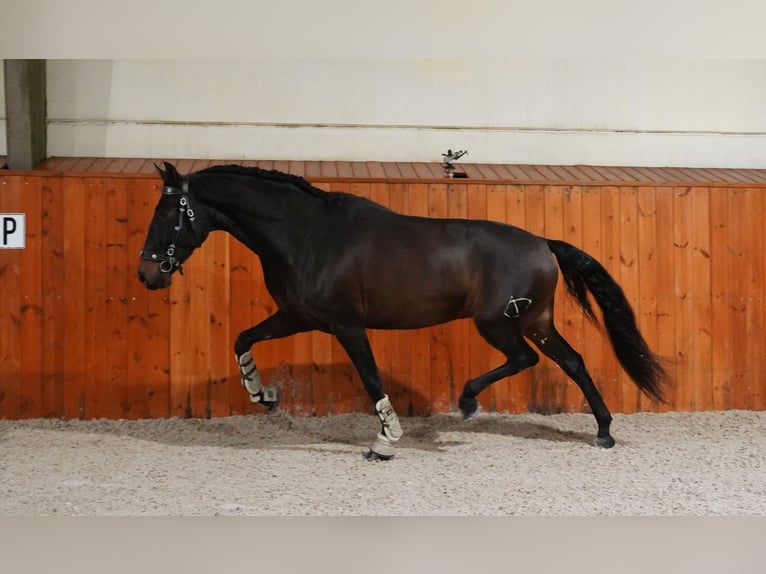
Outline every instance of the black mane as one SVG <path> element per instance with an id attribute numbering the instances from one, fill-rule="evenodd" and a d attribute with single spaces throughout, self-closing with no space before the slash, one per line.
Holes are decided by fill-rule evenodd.
<path id="1" fill-rule="evenodd" d="M 302 177 L 276 170 L 268 170 L 257 167 L 248 167 L 236 164 L 230 164 L 226 165 L 215 165 L 199 171 L 198 173 L 215 173 L 244 175 L 277 182 L 291 184 L 303 191 L 310 194 L 323 199 L 328 200 L 330 194 L 312 185 Z"/>

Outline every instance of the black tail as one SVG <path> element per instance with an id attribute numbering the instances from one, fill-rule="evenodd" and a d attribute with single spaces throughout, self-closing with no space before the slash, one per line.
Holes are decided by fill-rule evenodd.
<path id="1" fill-rule="evenodd" d="M 658 359 L 651 351 L 637 327 L 634 313 L 622 289 L 600 263 L 583 251 L 563 241 L 548 240 L 549 247 L 556 257 L 568 290 L 591 320 L 598 324 L 598 320 L 587 296 L 589 290 L 602 311 L 603 321 L 613 348 L 620 363 L 628 375 L 647 396 L 659 401 L 663 401 L 661 384 L 666 374 Z"/>

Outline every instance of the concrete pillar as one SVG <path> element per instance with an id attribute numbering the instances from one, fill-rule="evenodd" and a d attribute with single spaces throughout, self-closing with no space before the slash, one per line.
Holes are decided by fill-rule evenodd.
<path id="1" fill-rule="evenodd" d="M 4 60 L 6 115 L 7 149 L 7 162 L 10 170 L 25 170 L 33 168 L 46 159 L 46 87 L 45 60 Z"/>

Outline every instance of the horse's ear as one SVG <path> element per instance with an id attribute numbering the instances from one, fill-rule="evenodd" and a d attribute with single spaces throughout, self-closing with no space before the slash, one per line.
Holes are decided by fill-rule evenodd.
<path id="1" fill-rule="evenodd" d="M 156 163 L 154 165 L 166 185 L 175 185 L 181 179 L 179 174 L 175 167 L 171 163 L 167 162 L 163 162 L 165 169 L 160 168 Z"/>
<path id="2" fill-rule="evenodd" d="M 163 180 L 163 182 L 166 181 L 167 174 L 166 173 L 157 163 L 154 163 L 154 166 L 160 176 Z"/>
<path id="3" fill-rule="evenodd" d="M 176 169 L 172 164 L 168 162 L 164 162 L 165 169 L 167 176 L 168 180 L 174 185 L 178 185 L 181 180 L 181 177 Z"/>

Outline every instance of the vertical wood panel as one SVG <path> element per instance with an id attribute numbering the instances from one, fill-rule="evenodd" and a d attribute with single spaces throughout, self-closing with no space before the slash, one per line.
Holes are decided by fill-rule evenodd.
<path id="1" fill-rule="evenodd" d="M 23 177 L 21 204 L 26 215 L 26 247 L 20 254 L 20 274 L 19 278 L 20 302 L 20 365 L 21 373 L 17 417 L 26 418 L 38 415 L 42 407 L 42 387 L 43 383 L 41 361 L 44 352 L 41 347 L 44 317 L 43 312 L 42 286 L 43 244 L 41 182 L 39 177 Z"/>
<path id="2" fill-rule="evenodd" d="M 127 339 L 126 376 L 128 388 L 127 398 L 132 418 L 147 418 L 151 417 L 149 405 L 151 401 L 149 378 L 149 372 L 152 367 L 152 358 L 148 355 L 152 345 L 136 346 L 133 341 L 148 340 L 156 330 L 160 328 L 160 322 L 150 316 L 146 309 L 152 297 L 144 297 L 145 290 L 135 275 L 130 279 L 130 270 L 136 270 L 139 263 L 139 253 L 142 248 L 148 222 L 151 218 L 154 201 L 150 205 L 149 195 L 143 192 L 140 181 L 124 181 L 128 215 L 126 222 L 127 227 L 125 268 L 123 272 L 126 276 L 127 318 L 126 331 Z M 167 416 L 169 411 L 165 410 L 160 416 Z M 151 195 L 156 202 L 158 196 Z"/>
<path id="3" fill-rule="evenodd" d="M 754 200 L 753 224 L 755 231 L 751 240 L 751 247 L 757 267 L 753 282 L 755 305 L 752 315 L 753 319 L 752 323 L 753 327 L 749 334 L 750 344 L 757 359 L 752 384 L 752 397 L 748 408 L 755 410 L 762 410 L 766 409 L 766 348 L 766 329 L 764 325 L 766 318 L 766 250 L 763 243 L 766 237 L 763 226 L 764 216 L 766 212 L 766 195 L 763 190 L 754 188 L 750 190 Z"/>
<path id="4" fill-rule="evenodd" d="M 761 253 L 764 249 L 763 236 L 764 214 L 763 207 L 762 192 L 756 189 L 748 188 L 745 195 L 747 219 L 742 226 L 748 231 L 745 244 L 747 254 L 746 326 L 746 339 L 748 372 L 747 379 L 747 397 L 743 409 L 762 409 L 763 385 L 764 361 L 764 319 L 762 294 L 764 287 L 764 260 Z"/>
<path id="5" fill-rule="evenodd" d="M 104 245 L 105 258 L 102 263 L 106 269 L 104 300 L 105 304 L 105 322 L 102 333 L 102 342 L 105 352 L 101 385 L 105 396 L 104 400 L 108 405 L 107 412 L 112 412 L 115 418 L 137 418 L 143 414 L 144 399 L 142 382 L 136 384 L 128 376 L 128 350 L 129 340 L 128 309 L 129 301 L 127 293 L 128 271 L 130 265 L 128 257 L 128 214 L 129 196 L 124 179 L 105 179 L 101 192 L 104 196 L 105 210 L 103 214 L 105 230 Z"/>
<path id="6" fill-rule="evenodd" d="M 750 261 L 747 244 L 748 226 L 752 221 L 748 208 L 748 189 L 737 188 L 733 190 L 729 197 L 729 225 L 728 250 L 730 282 L 730 299 L 729 308 L 732 333 L 729 360 L 731 375 L 729 394 L 730 402 L 728 408 L 747 408 L 749 377 L 748 361 L 749 359 L 747 335 L 748 290 L 747 286 L 749 273 L 748 268 Z"/>
<path id="7" fill-rule="evenodd" d="M 64 321 L 67 303 L 64 297 L 64 286 L 65 270 L 63 226 L 64 214 L 62 182 L 60 178 L 42 178 L 42 264 L 45 270 L 42 274 L 43 316 L 44 323 L 41 343 L 42 379 L 42 404 L 39 416 L 57 418 L 64 417 L 64 363 L 63 342 L 69 335 L 68 327 Z"/>
<path id="8" fill-rule="evenodd" d="M 86 210 L 86 187 L 84 178 L 65 178 L 64 183 L 64 237 L 65 285 L 64 298 L 66 302 L 65 321 L 67 332 L 63 347 L 64 359 L 64 418 L 83 418 L 85 414 L 85 381 L 83 376 L 85 369 L 86 330 L 85 326 L 86 268 L 85 232 Z"/>
<path id="9" fill-rule="evenodd" d="M 729 363 L 731 341 L 733 334 L 731 329 L 729 249 L 728 241 L 729 223 L 729 190 L 725 188 L 712 188 L 710 194 L 711 269 L 711 321 L 714 326 L 711 357 L 712 389 L 712 410 L 726 410 L 730 402 L 729 390 L 731 383 Z"/>
<path id="10" fill-rule="evenodd" d="M 85 329 L 84 416 L 88 419 L 96 417 L 96 413 L 103 413 L 103 417 L 114 418 L 117 413 L 111 400 L 115 393 L 105 383 L 105 379 L 109 378 L 107 361 L 106 336 L 108 322 L 106 285 L 107 273 L 105 264 L 106 252 L 106 223 L 108 208 L 103 178 L 88 177 L 85 181 L 85 237 L 84 242 L 86 266 L 85 271 Z"/>
<path id="11" fill-rule="evenodd" d="M 4 418 L 14 418 L 18 416 L 21 387 L 21 328 L 20 299 L 21 251 L 2 249 L 0 253 L 0 281 L 2 281 L 2 297 L 0 297 L 0 374 L 0 415 Z M 22 211 L 23 178 L 3 178 L 0 184 L 0 210 L 4 213 L 18 213 Z"/>
<path id="12" fill-rule="evenodd" d="M 692 277 L 693 285 L 692 304 L 694 352 L 693 359 L 694 360 L 692 394 L 692 410 L 711 410 L 713 401 L 712 376 L 710 365 L 712 350 L 711 296 L 710 233 L 710 189 L 701 188 L 692 188 L 692 207 L 691 218 L 693 226 L 691 236 L 693 247 L 692 256 Z M 756 212 L 756 215 L 760 221 L 760 214 Z"/>

